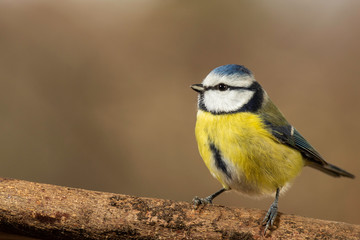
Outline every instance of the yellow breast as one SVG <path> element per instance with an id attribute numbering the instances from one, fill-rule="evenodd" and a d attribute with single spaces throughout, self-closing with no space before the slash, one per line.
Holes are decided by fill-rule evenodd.
<path id="1" fill-rule="evenodd" d="M 266 128 L 264 124 L 256 114 L 250 113 L 240 113 L 216 115 L 199 110 L 197 115 L 197 119 L 195 131 L 200 154 L 211 173 L 220 181 L 224 188 L 237 190 L 251 195 L 272 194 L 278 187 L 283 187 L 290 181 L 298 175 L 304 164 L 304 162 L 300 152 L 278 142 Z"/>

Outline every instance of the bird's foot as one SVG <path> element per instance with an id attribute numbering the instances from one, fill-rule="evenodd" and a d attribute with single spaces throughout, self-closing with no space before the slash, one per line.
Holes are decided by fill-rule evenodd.
<path id="1" fill-rule="evenodd" d="M 212 198 L 208 197 L 204 198 L 200 198 L 197 196 L 195 196 L 192 201 L 192 202 L 195 208 L 196 207 L 197 207 L 201 205 L 212 204 Z"/>
<path id="2" fill-rule="evenodd" d="M 196 196 L 192 201 L 195 207 L 198 207 L 200 205 L 212 204 L 212 200 L 219 195 L 227 190 L 228 189 L 223 188 L 213 194 L 205 198 L 200 198 Z"/>
<path id="3" fill-rule="evenodd" d="M 265 235 L 269 227 L 273 226 L 275 220 L 277 215 L 278 209 L 277 203 L 275 201 L 270 207 L 262 223 L 265 227 L 264 234 Z"/>

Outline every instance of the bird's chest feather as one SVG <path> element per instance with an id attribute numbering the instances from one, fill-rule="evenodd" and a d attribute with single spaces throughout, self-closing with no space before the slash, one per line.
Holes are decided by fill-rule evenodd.
<path id="1" fill-rule="evenodd" d="M 286 176 L 286 171 L 295 167 L 292 158 L 298 158 L 295 164 L 300 166 L 302 162 L 300 154 L 296 151 L 284 145 L 278 143 L 265 126 L 261 120 L 256 114 L 250 113 L 239 113 L 219 115 L 214 115 L 210 113 L 199 110 L 197 116 L 196 131 L 196 136 L 200 153 L 206 165 L 214 176 L 221 182 L 224 187 L 239 188 L 238 190 L 245 192 L 256 192 L 258 188 L 269 188 L 269 191 L 274 188 L 285 184 L 289 180 L 290 176 Z"/>

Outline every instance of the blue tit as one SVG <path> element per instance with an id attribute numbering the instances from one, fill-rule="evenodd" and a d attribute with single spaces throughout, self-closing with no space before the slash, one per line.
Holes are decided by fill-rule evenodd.
<path id="1" fill-rule="evenodd" d="M 202 204 L 211 203 L 214 198 L 225 191 L 234 190 L 250 196 L 263 196 L 275 194 L 275 199 L 262 222 L 265 226 L 264 234 L 273 224 L 277 214 L 279 194 L 284 191 L 305 165 L 314 168 L 332 176 L 354 178 L 354 175 L 327 162 L 320 155 L 293 126 L 289 124 L 283 115 L 270 99 L 267 93 L 255 79 L 251 71 L 243 66 L 234 64 L 217 67 L 208 74 L 201 84 L 195 84 L 190 87 L 198 93 L 198 108 L 195 132 L 200 154 L 211 174 L 221 183 L 223 188 L 219 191 L 205 198 L 195 197 L 193 201 L 196 206 Z"/>

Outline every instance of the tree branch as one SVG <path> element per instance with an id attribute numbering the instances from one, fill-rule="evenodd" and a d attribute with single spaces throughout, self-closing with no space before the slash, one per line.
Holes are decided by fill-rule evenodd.
<path id="1" fill-rule="evenodd" d="M 213 205 L 206 206 L 194 209 L 191 203 L 159 199 L 145 198 L 117 194 L 92 191 L 24 181 L 20 180 L 0 178 L 0 231 L 47 239 L 257 239 L 262 238 L 263 227 L 260 223 L 266 211 L 251 209 L 243 209 Z M 266 238 L 283 239 L 360 239 L 360 226 L 343 223 L 313 219 L 280 213 L 273 229 L 266 234 Z"/>

